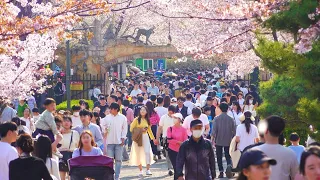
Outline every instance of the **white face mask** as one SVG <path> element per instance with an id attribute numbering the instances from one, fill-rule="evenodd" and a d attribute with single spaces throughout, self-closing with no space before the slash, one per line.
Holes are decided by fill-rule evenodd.
<path id="1" fill-rule="evenodd" d="M 193 130 L 192 132 L 192 136 L 196 138 L 200 138 L 203 134 L 203 130 Z"/>
<path id="2" fill-rule="evenodd" d="M 73 115 L 75 116 L 79 116 L 79 112 L 74 112 Z"/>
<path id="3" fill-rule="evenodd" d="M 253 104 L 253 100 L 249 100 L 249 104 Z"/>

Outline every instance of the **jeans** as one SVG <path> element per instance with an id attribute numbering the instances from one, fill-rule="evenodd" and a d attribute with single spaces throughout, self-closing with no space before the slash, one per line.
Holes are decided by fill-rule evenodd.
<path id="1" fill-rule="evenodd" d="M 132 133 L 130 131 L 130 125 L 128 125 L 128 129 L 126 143 L 128 144 L 128 148 L 132 146 Z"/>
<path id="2" fill-rule="evenodd" d="M 159 156 L 160 154 L 160 152 L 158 150 L 157 145 L 155 145 L 153 141 L 150 141 L 151 146 L 153 154 Z M 151 129 L 154 135 L 155 134 L 157 133 L 157 125 L 153 125 L 152 124 Z"/>
<path id="3" fill-rule="evenodd" d="M 220 172 L 224 172 L 222 161 L 222 152 L 224 148 L 225 157 L 227 162 L 227 165 L 231 165 L 231 158 L 229 152 L 229 146 L 220 146 L 216 145 L 217 162 L 218 164 L 219 170 Z"/>
<path id="4" fill-rule="evenodd" d="M 176 172 L 177 172 L 176 169 L 176 159 L 178 154 L 179 153 L 170 149 L 168 149 L 168 154 L 174 170 L 174 180 L 177 180 L 178 178 Z"/>
<path id="5" fill-rule="evenodd" d="M 112 157 L 110 158 L 114 158 L 115 162 L 115 179 L 119 179 L 121 166 L 122 162 L 123 146 L 122 146 L 119 144 L 108 144 L 107 147 L 107 156 Z"/>
<path id="6" fill-rule="evenodd" d="M 168 170 L 172 169 L 172 167 L 173 169 L 172 164 L 170 160 L 169 155 L 167 150 L 165 150 L 166 156 L 166 161 L 168 166 Z M 167 138 L 163 138 L 163 142 L 165 142 L 165 139 Z"/>

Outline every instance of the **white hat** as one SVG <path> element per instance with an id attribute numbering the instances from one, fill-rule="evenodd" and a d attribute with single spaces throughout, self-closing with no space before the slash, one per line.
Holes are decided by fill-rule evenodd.
<path id="1" fill-rule="evenodd" d="M 124 84 L 128 84 L 129 82 L 130 81 L 126 80 L 125 79 Z"/>
<path id="2" fill-rule="evenodd" d="M 199 103 L 195 103 L 195 107 L 201 107 L 201 104 Z"/>
<path id="3" fill-rule="evenodd" d="M 255 121 L 255 119 L 252 115 L 252 112 L 247 110 L 247 111 L 244 112 L 239 118 L 239 119 L 242 123 L 245 119 L 245 115 L 243 115 L 247 112 L 250 112 L 251 114 L 251 118 L 250 116 L 251 121 Z"/>
<path id="4" fill-rule="evenodd" d="M 179 120 L 183 120 L 183 117 L 181 113 L 176 113 L 171 116 L 181 119 Z"/>
<path id="5" fill-rule="evenodd" d="M 177 102 L 177 97 L 176 99 L 175 97 L 171 99 L 171 102 Z"/>

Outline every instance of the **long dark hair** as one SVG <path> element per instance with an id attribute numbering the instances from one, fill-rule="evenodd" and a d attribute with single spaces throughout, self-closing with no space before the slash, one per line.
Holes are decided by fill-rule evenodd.
<path id="1" fill-rule="evenodd" d="M 231 103 L 237 107 L 237 113 L 238 115 L 241 111 L 241 108 L 238 101 L 234 101 Z"/>
<path id="2" fill-rule="evenodd" d="M 47 158 L 52 158 L 52 152 L 51 141 L 49 137 L 44 135 L 41 135 L 37 140 L 35 144 L 35 156 L 41 159 L 42 159 L 45 163 Z"/>
<path id="3" fill-rule="evenodd" d="M 170 106 L 171 100 L 170 96 L 165 96 L 164 99 L 164 103 L 163 107 L 168 108 Z"/>
<path id="4" fill-rule="evenodd" d="M 252 116 L 251 112 L 247 111 L 244 113 L 245 119 L 242 123 L 244 123 L 246 128 L 246 131 L 249 135 L 251 126 L 252 122 L 251 117 Z"/>
<path id="5" fill-rule="evenodd" d="M 305 175 L 305 167 L 307 158 L 312 155 L 317 156 L 315 157 L 320 158 L 320 147 L 318 146 L 311 146 L 303 152 L 301 156 L 300 164 L 299 168 L 301 173 L 304 175 Z"/>
<path id="6" fill-rule="evenodd" d="M 244 174 L 242 171 L 238 176 L 237 180 L 248 180 L 248 179 Z"/>
<path id="7" fill-rule="evenodd" d="M 149 126 L 150 124 L 150 118 L 149 120 L 150 115 L 147 107 L 145 106 L 141 106 L 140 111 L 141 111 L 142 108 L 145 108 L 147 113 L 145 117 L 145 118 L 147 122 Z M 138 118 L 138 122 L 140 125 L 142 117 L 140 112 L 139 113 Z"/>
<path id="8" fill-rule="evenodd" d="M 252 95 L 247 95 L 247 97 L 245 99 L 245 105 L 249 105 L 249 100 L 252 99 L 253 101 L 253 106 L 255 104 L 254 99 Z"/>
<path id="9" fill-rule="evenodd" d="M 148 110 L 149 114 L 150 112 L 150 116 L 151 116 L 157 112 L 154 110 L 154 106 L 153 102 L 149 101 L 146 103 L 146 106 Z"/>

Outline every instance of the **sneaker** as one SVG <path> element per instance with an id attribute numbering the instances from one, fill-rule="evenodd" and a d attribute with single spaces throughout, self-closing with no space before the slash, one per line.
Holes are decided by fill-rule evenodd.
<path id="1" fill-rule="evenodd" d="M 147 177 L 149 175 L 152 175 L 152 172 L 149 170 L 147 170 L 146 173 Z"/>
<path id="2" fill-rule="evenodd" d="M 221 174 L 217 177 L 220 178 L 224 178 L 224 173 L 222 172 L 219 173 Z"/>
<path id="3" fill-rule="evenodd" d="M 153 160 L 156 161 L 157 161 L 157 156 L 155 155 L 153 155 Z"/>
<path id="4" fill-rule="evenodd" d="M 138 175 L 141 179 L 143 176 L 143 171 L 140 171 L 139 175 Z"/>
<path id="5" fill-rule="evenodd" d="M 174 174 L 172 170 L 169 170 L 168 174 L 171 176 L 175 175 Z"/>
<path id="6" fill-rule="evenodd" d="M 158 160 L 161 160 L 162 159 L 160 154 L 159 156 L 158 154 Z"/>
<path id="7" fill-rule="evenodd" d="M 233 177 L 232 168 L 230 165 L 228 165 L 226 170 L 226 174 L 227 178 L 232 178 Z"/>

